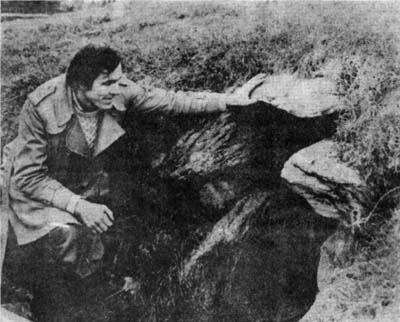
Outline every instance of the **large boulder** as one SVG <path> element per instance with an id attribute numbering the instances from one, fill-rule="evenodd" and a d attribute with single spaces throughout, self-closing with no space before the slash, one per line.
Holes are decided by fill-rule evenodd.
<path id="1" fill-rule="evenodd" d="M 294 191 L 303 196 L 318 214 L 325 217 L 339 219 L 344 225 L 355 227 L 363 223 L 363 219 L 371 207 L 371 202 L 375 199 L 373 191 L 365 182 L 358 171 L 352 168 L 345 163 L 340 161 L 338 146 L 333 140 L 323 140 L 297 152 L 286 162 L 281 173 L 282 178 L 287 182 Z"/>
<path id="2" fill-rule="evenodd" d="M 186 294 L 184 316 L 186 321 L 247 321 L 262 320 L 267 317 L 272 320 L 289 321 L 298 321 L 307 311 L 313 302 L 317 289 L 317 271 L 319 256 L 319 248 L 324 239 L 333 231 L 335 225 L 312 212 L 305 202 L 283 187 L 274 189 L 267 193 L 263 192 L 250 195 L 238 201 L 230 212 L 216 223 L 197 247 L 186 257 L 180 276 Z"/>

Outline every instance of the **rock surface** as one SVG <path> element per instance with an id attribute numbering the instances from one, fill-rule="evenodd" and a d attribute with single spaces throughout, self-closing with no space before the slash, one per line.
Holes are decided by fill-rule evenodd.
<path id="1" fill-rule="evenodd" d="M 283 74 L 269 77 L 265 83 L 259 87 L 251 94 L 251 98 L 259 99 L 287 112 L 298 117 L 307 118 L 331 114 L 342 109 L 343 105 L 336 91 L 336 84 L 332 79 L 322 77 L 311 79 L 301 79 L 292 74 Z"/>
<path id="2" fill-rule="evenodd" d="M 197 248 L 187 258 L 181 274 L 181 285 L 186 289 L 184 321 L 256 321 L 268 318 L 272 321 L 298 321 L 312 304 L 317 287 L 316 278 L 320 244 L 332 232 L 334 225 L 313 213 L 307 204 L 286 189 L 275 189 L 269 193 L 256 193 L 240 200 L 228 214 L 218 221 Z"/>
<path id="3" fill-rule="evenodd" d="M 318 214 L 325 217 L 338 219 L 344 224 L 348 226 L 354 227 L 363 223 L 363 219 L 366 215 L 367 210 L 371 208 L 371 201 L 374 200 L 373 192 L 366 184 L 358 172 L 339 160 L 338 155 L 338 149 L 335 143 L 330 140 L 324 140 L 308 147 L 294 154 L 285 164 L 281 174 L 282 178 L 288 183 L 293 190 L 303 196 Z"/>
<path id="4" fill-rule="evenodd" d="M 245 198 L 239 201 L 230 212 L 216 223 L 205 239 L 198 248 L 194 250 L 190 257 L 185 261 L 182 273 L 182 277 L 185 278 L 190 274 L 192 268 L 200 259 L 203 256 L 210 252 L 221 243 L 227 243 L 240 240 L 241 237 L 243 237 L 250 227 L 249 222 L 249 218 L 261 207 L 265 207 L 267 199 L 267 193 L 263 193 Z"/>

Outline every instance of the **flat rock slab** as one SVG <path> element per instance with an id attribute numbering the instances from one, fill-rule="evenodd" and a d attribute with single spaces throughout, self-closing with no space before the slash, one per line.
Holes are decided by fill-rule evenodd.
<path id="1" fill-rule="evenodd" d="M 292 156 L 285 164 L 280 176 L 289 184 L 292 189 L 306 199 L 307 201 L 319 215 L 330 218 L 336 218 L 346 225 L 357 225 L 362 219 L 366 212 L 370 207 L 370 200 L 373 200 L 371 188 L 368 187 L 358 172 L 339 160 L 338 153 L 338 148 L 335 142 L 331 140 L 323 140 L 299 151 Z"/>
<path id="2" fill-rule="evenodd" d="M 336 91 L 336 85 L 334 81 L 328 78 L 321 77 L 312 79 L 299 79 L 296 75 L 284 74 L 269 77 L 264 83 L 253 91 L 250 98 L 255 98 L 277 107 L 278 108 L 286 111 L 291 114 L 301 118 L 309 118 L 331 114 L 342 109 L 343 105 Z"/>

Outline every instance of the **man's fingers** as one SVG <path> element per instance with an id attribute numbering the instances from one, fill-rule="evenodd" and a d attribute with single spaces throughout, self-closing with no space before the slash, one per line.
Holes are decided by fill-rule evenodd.
<path id="1" fill-rule="evenodd" d="M 82 217 L 82 220 L 85 226 L 91 229 L 92 229 L 94 224 L 93 220 L 91 220 L 85 217 Z"/>
<path id="2" fill-rule="evenodd" d="M 93 232 L 91 233 L 98 234 L 102 233 L 101 229 L 97 226 L 97 224 L 93 222 L 91 225 L 88 225 L 88 228 Z"/>
<path id="3" fill-rule="evenodd" d="M 110 220 L 113 221 L 114 219 L 113 212 L 106 206 L 104 206 L 104 211 L 107 215 Z"/>
<path id="4" fill-rule="evenodd" d="M 266 74 L 258 74 L 245 83 L 244 86 L 249 87 L 253 87 L 261 85 L 266 80 L 267 76 Z"/>
<path id="5" fill-rule="evenodd" d="M 93 228 L 90 228 L 91 232 L 94 234 L 101 234 L 101 232 L 97 227 L 93 226 Z"/>
<path id="6" fill-rule="evenodd" d="M 95 226 L 100 234 L 101 233 L 102 233 L 108 230 L 107 224 L 106 226 L 105 224 L 101 222 L 97 222 L 96 221 Z"/>
<path id="7" fill-rule="evenodd" d="M 261 74 L 258 74 L 249 80 L 249 82 L 256 82 L 254 83 L 265 81 L 266 77 L 267 79 L 267 74 L 263 73 L 259 73 Z"/>
<path id="8" fill-rule="evenodd" d="M 83 223 L 94 233 L 102 233 L 103 231 L 103 227 L 99 226 L 98 223 L 91 218 L 90 217 L 88 218 L 83 218 Z"/>
<path id="9" fill-rule="evenodd" d="M 258 74 L 250 80 L 247 84 L 248 91 L 249 96 L 251 96 L 252 92 L 257 88 L 263 84 L 266 80 L 267 79 L 267 75 L 265 74 Z"/>
<path id="10" fill-rule="evenodd" d="M 107 215 L 105 215 L 104 217 L 103 215 L 102 222 L 102 223 L 106 225 L 108 227 L 109 227 L 113 225 L 113 222 L 109 219 Z"/>
<path id="11" fill-rule="evenodd" d="M 91 229 L 95 233 L 102 233 L 108 230 L 109 227 L 112 226 L 114 218 L 112 211 L 108 207 L 104 205 L 82 201 L 82 204 L 78 203 L 79 209 L 76 211 L 84 225 Z"/>
<path id="12" fill-rule="evenodd" d="M 242 87 L 238 88 L 234 93 L 235 94 L 244 98 L 244 97 L 249 98 L 254 90 L 260 86 L 265 82 L 267 78 L 267 74 L 258 74 L 245 83 Z"/>

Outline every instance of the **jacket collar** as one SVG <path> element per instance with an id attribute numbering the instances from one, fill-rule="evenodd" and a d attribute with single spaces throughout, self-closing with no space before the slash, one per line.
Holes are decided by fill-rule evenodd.
<path id="1" fill-rule="evenodd" d="M 97 141 L 94 147 L 94 156 L 96 156 L 102 152 L 114 143 L 118 139 L 125 134 L 125 130 L 121 128 L 121 127 L 118 123 L 113 116 L 112 116 L 107 112 L 105 112 L 98 131 Z"/>
<path id="2" fill-rule="evenodd" d="M 72 89 L 66 85 L 65 80 L 64 74 L 61 79 L 63 84 L 60 84 L 57 88 L 60 92 L 60 94 L 56 96 L 55 102 L 54 102 L 56 121 L 57 119 L 57 125 L 60 127 L 64 126 L 71 118 L 74 113 L 74 109 L 72 103 Z M 122 112 L 126 111 L 126 109 L 122 95 L 119 95 L 113 98 L 113 107 L 118 111 Z"/>

